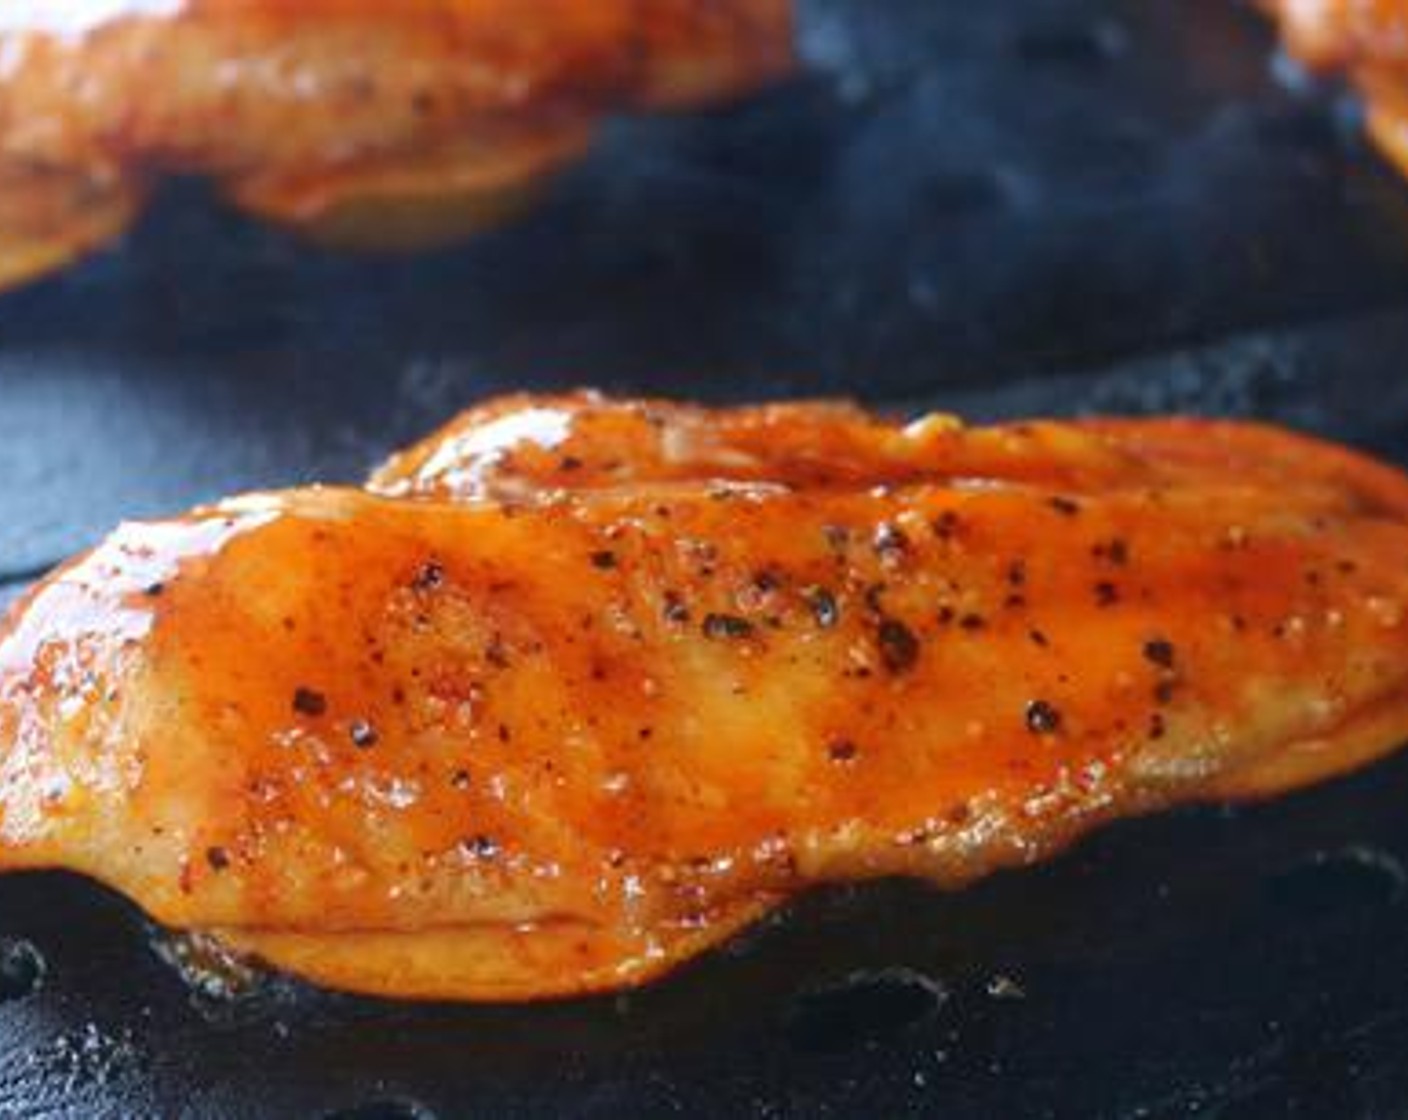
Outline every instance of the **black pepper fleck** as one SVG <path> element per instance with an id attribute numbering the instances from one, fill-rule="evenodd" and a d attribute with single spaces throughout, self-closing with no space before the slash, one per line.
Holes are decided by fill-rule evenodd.
<path id="1" fill-rule="evenodd" d="M 368 720 L 356 720 L 349 727 L 349 735 L 353 744 L 359 749 L 367 750 L 377 745 L 379 735 Z"/>
<path id="2" fill-rule="evenodd" d="M 498 842 L 491 837 L 482 834 L 468 838 L 461 842 L 460 848 L 466 855 L 476 859 L 493 859 L 499 854 L 500 848 Z"/>
<path id="3" fill-rule="evenodd" d="M 703 630 L 706 637 L 715 640 L 732 640 L 745 639 L 754 635 L 755 627 L 748 620 L 735 616 L 715 613 L 711 613 L 704 619 Z"/>
<path id="4" fill-rule="evenodd" d="M 607 570 L 614 569 L 617 565 L 617 558 L 614 552 L 607 550 L 601 550 L 591 553 L 591 562 L 594 567 L 601 570 Z"/>
<path id="5" fill-rule="evenodd" d="M 840 608 L 834 594 L 825 588 L 817 587 L 808 590 L 805 594 L 805 599 L 818 625 L 824 629 L 834 628 L 840 620 Z"/>
<path id="6" fill-rule="evenodd" d="M 878 528 L 874 536 L 873 543 L 874 551 L 885 561 L 893 562 L 903 557 L 910 549 L 910 539 L 904 531 L 891 523 L 885 523 Z"/>
<path id="7" fill-rule="evenodd" d="M 1146 642 L 1144 646 L 1144 657 L 1151 663 L 1164 669 L 1173 669 L 1176 658 L 1176 651 L 1173 643 L 1163 638 L 1155 638 Z"/>
<path id="8" fill-rule="evenodd" d="M 1079 515 L 1082 509 L 1080 503 L 1073 499 L 1063 496 L 1054 496 L 1048 500 L 1048 506 L 1062 516 L 1073 517 Z"/>
<path id="9" fill-rule="evenodd" d="M 436 589 L 443 585 L 445 577 L 445 570 L 439 562 L 431 560 L 422 566 L 413 580 L 414 589 L 424 591 Z"/>
<path id="10" fill-rule="evenodd" d="M 230 865 L 231 861 L 228 851 L 222 847 L 214 846 L 207 849 L 206 856 L 207 863 L 213 870 L 218 872 L 226 870 Z"/>
<path id="11" fill-rule="evenodd" d="M 957 513 L 953 511 L 945 511 L 936 517 L 931 524 L 933 531 L 937 537 L 943 540 L 950 540 L 955 536 L 960 527 L 960 519 Z"/>
<path id="12" fill-rule="evenodd" d="M 830 759 L 835 762 L 842 763 L 854 761 L 858 754 L 858 748 L 852 740 L 842 739 L 831 742 L 827 748 Z"/>
<path id="13" fill-rule="evenodd" d="M 1119 588 L 1113 582 L 1101 581 L 1094 585 L 1094 593 L 1098 606 L 1107 607 L 1117 604 L 1120 598 Z"/>
<path id="14" fill-rule="evenodd" d="M 294 711 L 302 715 L 315 718 L 324 715 L 327 709 L 327 699 L 322 693 L 306 687 L 300 687 L 295 690 L 292 702 Z"/>
<path id="15" fill-rule="evenodd" d="M 167 586 L 162 582 L 158 581 L 150 584 L 144 590 L 145 595 L 152 598 L 157 598 L 164 594 Z"/>
<path id="16" fill-rule="evenodd" d="M 877 635 L 882 661 L 889 672 L 895 674 L 907 672 L 917 663 L 920 653 L 920 643 L 912 631 L 903 623 L 894 619 L 885 619 L 880 624 Z"/>
<path id="17" fill-rule="evenodd" d="M 666 621 L 677 624 L 684 624 L 689 622 L 691 616 L 688 608 L 676 592 L 668 591 L 664 596 L 663 616 Z"/>
<path id="18" fill-rule="evenodd" d="M 764 570 L 755 573 L 753 577 L 753 586 L 761 594 L 765 595 L 780 589 L 782 581 L 781 577 L 775 572 Z"/>
<path id="19" fill-rule="evenodd" d="M 495 633 L 485 648 L 484 655 L 489 664 L 500 669 L 506 669 L 509 664 L 508 654 L 501 634 Z"/>
<path id="20" fill-rule="evenodd" d="M 1027 707 L 1025 716 L 1028 729 L 1035 735 L 1053 735 L 1060 732 L 1064 719 L 1058 709 L 1045 700 L 1034 700 Z"/>
<path id="21" fill-rule="evenodd" d="M 1115 566 L 1123 567 L 1128 565 L 1130 557 L 1129 545 L 1122 538 L 1115 538 L 1106 542 L 1095 545 L 1092 549 L 1092 553 L 1096 558 L 1104 560 Z"/>

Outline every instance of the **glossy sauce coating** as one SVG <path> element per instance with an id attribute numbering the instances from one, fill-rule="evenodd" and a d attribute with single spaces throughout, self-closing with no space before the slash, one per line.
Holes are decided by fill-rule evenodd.
<path id="1" fill-rule="evenodd" d="M 455 222 L 489 224 L 583 151 L 606 114 L 624 109 L 690 107 L 751 92 L 787 72 L 791 62 L 790 0 L 298 0 L 0 0 L 0 286 L 23 281 L 111 237 L 132 218 L 153 178 L 167 173 L 208 174 L 239 206 L 316 234 L 371 239 L 388 223 L 412 247 L 460 233 Z"/>
<path id="2" fill-rule="evenodd" d="M 1348 769 L 1397 746 L 1408 729 L 1408 479 L 1346 451 L 1268 428 L 1178 420 L 1039 423 L 973 430 L 941 416 L 898 427 L 840 406 L 792 405 L 722 412 L 584 396 L 491 402 L 377 472 L 373 492 L 315 489 L 241 499 L 174 522 L 128 526 L 19 604 L 0 643 L 0 867 L 72 867 L 124 890 L 165 924 L 203 932 L 323 983 L 391 995 L 530 999 L 638 983 L 686 959 L 793 894 L 823 882 L 905 874 L 950 886 L 1044 857 L 1100 822 L 1183 801 L 1271 794 Z"/>

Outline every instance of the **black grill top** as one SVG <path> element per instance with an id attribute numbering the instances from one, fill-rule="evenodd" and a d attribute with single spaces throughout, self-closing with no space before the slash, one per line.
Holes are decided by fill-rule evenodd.
<path id="1" fill-rule="evenodd" d="M 1268 31 L 1234 0 L 818 0 L 805 4 L 804 43 L 815 73 L 749 108 L 706 118 L 622 124 L 536 217 L 465 250 L 410 262 L 366 263 L 317 254 L 218 212 L 194 189 L 175 189 L 122 251 L 0 302 L 0 571 L 10 591 L 126 516 L 160 513 L 245 487 L 358 477 L 378 456 L 491 390 L 581 385 L 722 399 L 846 392 L 895 406 L 936 405 L 983 417 L 1043 412 L 1180 410 L 1277 418 L 1408 461 L 1408 190 L 1366 153 L 1342 105 L 1275 79 Z M 656 989 L 626 997 L 539 1008 L 419 1008 L 324 995 L 282 982 L 234 1004 L 195 997 L 153 953 L 149 929 L 127 905 L 71 878 L 37 876 L 0 882 L 0 1115 L 42 1116 L 803 1115 L 1091 1116 L 1387 1114 L 1408 1108 L 1408 904 L 1403 901 L 1408 759 L 1254 812 L 1198 812 L 1120 827 L 1051 866 L 946 897 L 907 885 L 828 893 Z"/>

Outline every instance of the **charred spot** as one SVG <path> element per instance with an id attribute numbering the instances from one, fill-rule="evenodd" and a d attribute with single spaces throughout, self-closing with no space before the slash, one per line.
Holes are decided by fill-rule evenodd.
<path id="1" fill-rule="evenodd" d="M 218 846 L 212 846 L 206 850 L 206 861 L 211 869 L 218 872 L 228 869 L 231 863 L 231 858 L 226 848 Z"/>
<path id="2" fill-rule="evenodd" d="M 1028 577 L 1026 561 L 1019 559 L 1011 563 L 1008 567 L 1006 574 L 1007 583 L 1012 587 L 1017 588 L 1025 587 Z"/>
<path id="3" fill-rule="evenodd" d="M 295 690 L 292 700 L 292 707 L 295 712 L 301 715 L 314 718 L 324 715 L 328 708 L 327 700 L 324 694 L 311 688 L 300 686 Z"/>
<path id="4" fill-rule="evenodd" d="M 598 550 L 591 553 L 590 559 L 592 566 L 600 570 L 610 570 L 617 568 L 618 560 L 616 554 L 610 550 Z"/>
<path id="5" fill-rule="evenodd" d="M 806 603 L 818 625 L 825 630 L 833 628 L 840 622 L 840 607 L 834 594 L 826 588 L 815 587 L 808 590 L 805 594 Z"/>
<path id="6" fill-rule="evenodd" d="M 956 620 L 957 614 L 956 610 L 952 606 L 944 605 L 938 611 L 936 617 L 938 622 L 942 625 L 946 626 L 950 625 Z"/>
<path id="7" fill-rule="evenodd" d="M 1082 505 L 1077 501 L 1069 497 L 1057 495 L 1048 499 L 1048 506 L 1059 515 L 1066 517 L 1077 517 L 1082 511 Z"/>
<path id="8" fill-rule="evenodd" d="M 1063 726 L 1063 716 L 1059 709 L 1046 700 L 1038 699 L 1030 702 L 1026 708 L 1025 719 L 1028 728 L 1033 734 L 1045 736 L 1057 734 Z"/>
<path id="9" fill-rule="evenodd" d="M 375 746 L 379 738 L 378 733 L 370 722 L 364 719 L 357 720 L 350 724 L 348 733 L 353 745 L 359 749 L 366 750 Z"/>
<path id="10" fill-rule="evenodd" d="M 851 739 L 840 739 L 832 742 L 828 745 L 827 752 L 829 757 L 833 762 L 845 763 L 853 761 L 859 753 L 857 745 Z"/>
<path id="11" fill-rule="evenodd" d="M 959 621 L 960 628 L 969 633 L 976 633 L 986 628 L 987 620 L 982 614 L 971 612 L 962 616 Z"/>
<path id="12" fill-rule="evenodd" d="M 738 640 L 750 638 L 755 632 L 755 626 L 746 619 L 732 615 L 711 612 L 705 619 L 703 625 L 703 634 L 711 640 Z"/>
<path id="13" fill-rule="evenodd" d="M 1176 661 L 1176 649 L 1171 641 L 1161 637 L 1151 639 L 1144 644 L 1143 653 L 1146 660 L 1157 667 L 1168 670 L 1173 669 Z"/>
<path id="14" fill-rule="evenodd" d="M 1120 602 L 1120 591 L 1118 586 L 1110 581 L 1099 581 L 1094 585 L 1093 592 L 1097 605 L 1101 607 L 1112 607 Z"/>
<path id="15" fill-rule="evenodd" d="M 1029 632 L 1029 639 L 1036 645 L 1041 648 L 1048 648 L 1050 644 L 1048 636 L 1041 629 L 1033 628 Z"/>
<path id="16" fill-rule="evenodd" d="M 877 641 L 884 667 L 892 674 L 900 674 L 911 670 L 918 661 L 921 649 L 919 640 L 903 622 L 892 618 L 886 618 L 880 624 L 877 631 Z"/>
<path id="17" fill-rule="evenodd" d="M 412 587 L 418 591 L 430 591 L 440 588 L 445 583 L 445 569 L 439 561 L 431 560 L 422 565 L 416 574 L 412 582 Z"/>

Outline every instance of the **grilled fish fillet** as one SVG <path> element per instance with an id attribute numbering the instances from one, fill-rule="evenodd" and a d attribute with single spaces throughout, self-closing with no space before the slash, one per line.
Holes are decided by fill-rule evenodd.
<path id="1" fill-rule="evenodd" d="M 787 72 L 792 56 L 789 0 L 263 0 L 0 0 L 0 286 L 19 283 L 73 259 L 111 237 L 130 223 L 155 177 L 170 173 L 206 175 L 243 208 L 336 242 L 400 248 L 440 242 L 499 219 L 532 197 L 534 188 L 583 152 L 605 115 L 616 110 L 684 108 L 747 93 Z"/>
<path id="2" fill-rule="evenodd" d="M 317 488 L 239 498 L 172 521 L 127 525 L 17 603 L 0 638 L 0 869 L 71 868 L 123 891 L 160 921 L 329 986 L 404 998 L 533 999 L 615 988 L 655 977 L 817 884 L 903 875 L 949 887 L 1045 858 L 1101 823 L 1185 802 L 1264 797 L 1352 769 L 1399 746 L 1408 727 L 1408 478 L 1346 450 L 1266 427 L 1181 419 L 1044 422 L 975 429 L 938 415 L 897 427 L 841 405 L 805 404 L 722 411 L 584 396 L 491 402 L 386 465 L 366 490 Z"/>
<path id="3" fill-rule="evenodd" d="M 1264 0 L 1264 5 L 1278 18 L 1290 53 L 1311 68 L 1322 72 L 1345 71 L 1367 100 L 1367 127 L 1376 145 L 1403 171 L 1408 174 L 1408 0 Z"/>

